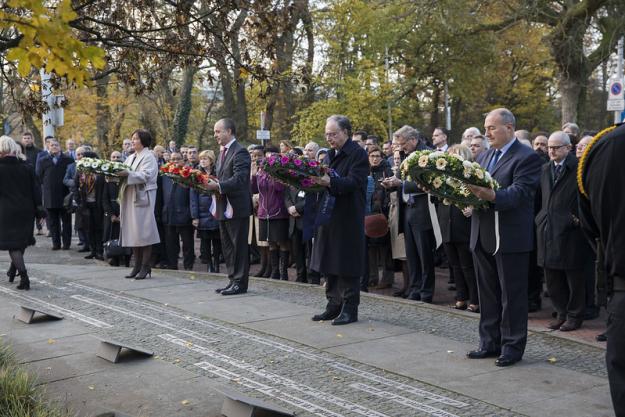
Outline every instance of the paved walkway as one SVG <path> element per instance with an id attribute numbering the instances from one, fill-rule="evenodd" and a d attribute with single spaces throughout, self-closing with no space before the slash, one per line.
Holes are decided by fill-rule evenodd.
<path id="1" fill-rule="evenodd" d="M 218 390 L 227 387 L 292 410 L 299 416 L 612 416 L 602 348 L 542 332 L 531 332 L 524 361 L 510 368 L 496 368 L 491 360 L 467 360 L 463 354 L 477 345 L 477 315 L 435 306 L 374 295 L 363 295 L 359 323 L 338 327 L 309 320 L 324 304 L 323 288 L 262 279 L 252 280 L 249 294 L 224 298 L 213 291 L 225 281 L 222 276 L 166 271 L 155 272 L 153 278 L 139 282 L 121 278 L 128 270 L 84 260 L 71 251 L 50 252 L 40 247 L 26 252 L 33 283 L 31 291 L 23 293 L 4 281 L 0 285 L 0 334 L 13 345 L 21 361 L 38 374 L 50 397 L 84 416 L 114 410 L 133 416 L 218 416 L 223 397 Z M 100 337 L 146 347 L 156 353 L 152 359 L 129 357 L 114 365 L 95 356 Z M 66 316 L 63 321 L 40 321 L 27 325 L 12 319 L 20 304 L 41 304 Z M 8 256 L 0 253 L 0 268 L 8 267 Z"/>

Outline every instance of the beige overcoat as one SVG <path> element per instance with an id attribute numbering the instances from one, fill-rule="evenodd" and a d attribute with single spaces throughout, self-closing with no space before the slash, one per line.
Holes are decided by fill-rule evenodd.
<path id="1" fill-rule="evenodd" d="M 123 192 L 120 204 L 120 218 L 121 226 L 120 237 L 121 245 L 125 247 L 140 247 L 155 244 L 160 242 L 157 226 L 154 213 L 157 186 L 158 164 L 156 159 L 151 150 L 144 148 L 141 152 L 132 155 L 126 160 L 126 164 L 130 165 L 132 169 L 127 178 L 126 186 L 121 188 Z"/>

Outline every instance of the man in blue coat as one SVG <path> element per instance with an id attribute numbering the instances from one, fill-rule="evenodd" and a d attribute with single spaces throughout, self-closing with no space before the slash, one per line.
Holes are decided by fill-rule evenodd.
<path id="1" fill-rule="evenodd" d="M 333 115 L 326 120 L 325 136 L 332 149 L 328 153 L 329 166 L 337 175 L 331 177 L 327 175 L 321 178 L 316 178 L 317 183 L 327 188 L 329 195 L 335 199 L 333 209 L 327 223 L 319 227 L 315 234 L 311 259 L 311 269 L 326 275 L 326 296 L 328 303 L 324 312 L 313 317 L 314 321 L 334 319 L 332 324 L 341 325 L 356 322 L 360 295 L 359 277 L 364 274 L 365 256 L 365 237 L 364 232 L 365 196 L 369 166 L 367 152 L 351 139 L 351 123 L 346 116 Z"/>
<path id="2" fill-rule="evenodd" d="M 479 328 L 480 344 L 478 349 L 467 353 L 468 358 L 475 359 L 498 356 L 496 366 L 510 366 L 522 359 L 527 339 L 528 304 L 527 300 L 529 257 L 533 247 L 534 231 L 534 198 L 540 178 L 541 159 L 532 149 L 520 143 L 515 137 L 515 116 L 503 107 L 490 112 L 485 118 L 485 131 L 491 147 L 477 158 L 481 166 L 487 169 L 501 187 L 496 191 L 488 188 L 471 186 L 471 190 L 477 197 L 490 202 L 488 209 L 474 211 L 472 217 L 470 247 L 474 254 L 481 314 Z"/>
<path id="3" fill-rule="evenodd" d="M 183 259 L 183 266 L 185 270 L 192 270 L 195 258 L 193 230 L 190 205 L 189 188 L 183 187 L 176 183 L 169 177 L 162 177 L 162 196 L 163 200 L 162 217 L 163 223 L 165 227 L 166 243 L 166 249 L 169 268 L 176 270 L 178 267 L 178 257 L 180 250 L 180 241 L 182 241 Z M 176 164 L 180 167 L 184 167 L 181 153 L 173 153 L 170 158 L 170 162 Z"/>

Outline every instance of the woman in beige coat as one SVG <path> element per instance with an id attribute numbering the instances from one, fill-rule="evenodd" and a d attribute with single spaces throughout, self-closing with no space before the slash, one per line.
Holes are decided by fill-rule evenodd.
<path id="1" fill-rule="evenodd" d="M 125 247 L 131 247 L 135 258 L 134 268 L 126 278 L 144 279 L 151 274 L 150 262 L 152 245 L 160 242 L 154 211 L 157 187 L 158 165 L 155 157 L 149 148 L 152 142 L 151 134 L 147 130 L 139 129 L 132 134 L 131 140 L 135 152 L 124 162 L 132 168 L 129 170 L 120 172 L 119 175 L 128 178 L 121 190 L 120 213 L 121 228 L 120 233 L 120 244 Z"/>

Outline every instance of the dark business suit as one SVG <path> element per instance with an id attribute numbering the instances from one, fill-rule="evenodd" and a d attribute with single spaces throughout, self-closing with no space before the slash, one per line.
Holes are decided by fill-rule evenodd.
<path id="1" fill-rule="evenodd" d="M 220 153 L 217 159 L 216 169 L 220 190 L 216 194 L 216 210 L 215 217 L 219 222 L 222 247 L 229 278 L 234 285 L 238 285 L 243 290 L 247 290 L 249 274 L 249 248 L 248 244 L 249 218 L 252 212 L 252 208 L 250 188 L 250 179 L 251 159 L 248 151 L 235 140 L 226 151 L 224 156 Z M 228 201 L 232 209 L 232 216 L 229 218 L 225 215 Z"/>
<path id="2" fill-rule="evenodd" d="M 553 161 L 542 166 L 540 190 L 542 199 L 541 209 L 536 218 L 538 265 L 544 268 L 547 287 L 559 319 L 564 320 L 568 318 L 581 322 L 585 307 L 585 273 L 588 262 L 592 262 L 591 249 L 579 223 L 577 178 L 576 180 L 577 162 L 575 155 L 569 154 L 562 163 L 562 173 L 556 178 L 555 165 Z"/>
<path id="3" fill-rule="evenodd" d="M 420 190 L 414 181 L 403 181 L 403 193 L 401 187 L 398 191 L 400 203 L 400 221 L 399 232 L 404 234 L 409 275 L 410 279 L 410 286 L 407 292 L 409 298 L 426 302 L 432 302 L 435 286 L 435 276 L 434 253 L 436 249 L 436 244 L 428 204 L 428 194 Z M 402 194 L 413 194 L 409 200 L 405 202 Z M 416 150 L 422 150 L 429 149 L 421 144 Z"/>
<path id="4" fill-rule="evenodd" d="M 49 154 L 42 156 L 37 165 L 36 173 L 41 182 L 43 191 L 43 206 L 47 212 L 47 222 L 52 238 L 53 248 L 57 249 L 61 247 L 61 242 L 66 250 L 69 248 L 71 243 L 71 214 L 66 211 L 63 206 L 63 200 L 69 191 L 63 182 L 66 172 L 68 166 L 73 163 L 73 159 L 58 153 L 56 164 L 54 163 L 53 156 Z"/>
<path id="5" fill-rule="evenodd" d="M 534 196 L 539 183 L 541 160 L 532 149 L 513 138 L 514 142 L 491 170 L 491 176 L 499 182 L 500 189 L 496 191 L 495 201 L 486 209 L 474 210 L 472 217 L 470 247 L 475 256 L 479 299 L 481 312 L 479 328 L 480 340 L 480 348 L 492 352 L 498 352 L 514 360 L 520 359 L 523 355 L 527 339 L 527 320 L 528 308 L 527 299 L 529 255 L 533 247 L 534 229 Z M 477 160 L 483 168 L 487 168 L 497 149 L 492 148 L 479 156 Z M 496 230 L 496 212 L 499 219 L 499 247 L 497 247 Z"/>

